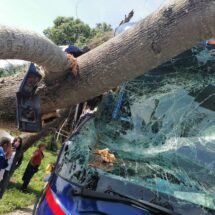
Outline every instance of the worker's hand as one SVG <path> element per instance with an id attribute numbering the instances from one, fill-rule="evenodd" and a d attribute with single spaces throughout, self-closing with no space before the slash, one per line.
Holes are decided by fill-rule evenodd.
<path id="1" fill-rule="evenodd" d="M 67 59 L 70 61 L 71 65 L 70 69 L 73 76 L 75 77 L 79 76 L 78 75 L 79 70 L 77 60 L 72 54 L 67 54 Z"/>

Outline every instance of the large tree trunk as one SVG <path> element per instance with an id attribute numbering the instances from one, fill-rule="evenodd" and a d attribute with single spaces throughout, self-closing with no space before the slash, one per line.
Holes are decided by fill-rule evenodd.
<path id="1" fill-rule="evenodd" d="M 50 73 L 53 75 L 52 73 L 61 75 L 61 72 L 65 71 L 71 67 L 70 63 L 67 58 L 67 55 L 56 45 L 45 37 L 38 34 L 32 32 L 24 31 L 14 28 L 8 28 L 10 27 L 0 25 L 0 59 L 20 59 L 30 61 L 42 66 L 49 74 L 46 74 L 48 77 Z"/>
<path id="2" fill-rule="evenodd" d="M 80 79 L 73 79 L 61 72 L 69 67 L 58 67 L 55 73 L 59 77 L 55 84 L 49 85 L 45 81 L 37 91 L 41 98 L 42 112 L 46 112 L 84 101 L 102 93 L 118 85 L 123 82 L 134 78 L 154 68 L 195 45 L 202 40 L 215 37 L 215 0 L 173 0 L 167 2 L 160 10 L 155 12 L 140 22 L 132 29 L 112 39 L 86 54 L 78 58 L 80 73 Z M 47 48 L 40 48 L 45 44 L 39 43 L 36 38 L 33 43 L 38 43 L 34 46 L 28 45 L 29 53 L 24 55 L 18 54 L 23 50 L 28 51 L 24 47 L 26 42 L 23 42 L 20 49 L 10 52 L 12 45 L 8 48 L 1 49 L 0 57 L 25 59 L 33 61 L 45 67 L 50 80 L 54 79 L 53 70 L 53 66 L 48 67 L 53 60 L 49 62 L 45 60 L 46 56 L 48 57 L 52 56 L 58 58 L 54 52 L 47 52 Z M 4 78 L 5 82 L 0 84 L 0 101 L 1 121 L 4 114 L 8 114 L 12 116 L 15 112 L 15 92 L 17 89 L 21 78 Z M 36 60 L 33 57 L 34 50 L 30 49 L 42 50 L 40 52 L 44 56 L 43 60 Z M 6 37 L 1 37 L 2 33 L 0 32 L 1 45 L 9 42 Z M 16 36 L 11 36 L 10 43 L 16 43 Z M 15 31 L 9 29 L 7 34 L 14 35 Z M 27 38 L 31 37 L 35 38 L 35 34 L 27 34 Z M 21 33 L 23 40 L 20 41 L 25 41 L 25 33 Z M 64 58 L 61 60 L 66 62 L 64 65 L 68 63 Z M 42 62 L 47 62 L 46 66 Z M 39 59 L 39 53 L 36 57 Z"/>

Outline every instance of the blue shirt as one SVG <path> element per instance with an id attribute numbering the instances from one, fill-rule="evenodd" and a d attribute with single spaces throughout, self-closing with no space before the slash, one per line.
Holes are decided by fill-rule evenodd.
<path id="1" fill-rule="evenodd" d="M 2 147 L 0 147 L 0 170 L 3 169 L 5 169 L 8 165 L 8 163 L 5 157 L 5 155 L 4 151 Z"/>
<path id="2" fill-rule="evenodd" d="M 4 151 L 2 147 L 0 147 L 0 156 L 4 156 Z"/>

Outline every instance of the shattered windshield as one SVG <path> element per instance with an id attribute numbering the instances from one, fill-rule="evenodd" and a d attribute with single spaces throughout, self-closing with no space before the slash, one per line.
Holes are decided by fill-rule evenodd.
<path id="1" fill-rule="evenodd" d="M 141 186 L 158 193 L 163 193 L 168 196 L 172 196 L 179 200 L 184 200 L 211 209 L 215 209 L 215 92 L 215 49 L 197 46 L 166 63 L 136 79 L 123 84 L 119 88 L 104 95 L 95 117 L 87 121 L 77 133 L 67 141 L 60 159 L 60 166 L 58 171 L 61 176 L 73 182 L 84 185 L 91 183 L 93 176 L 107 175 L 112 178 Z"/>

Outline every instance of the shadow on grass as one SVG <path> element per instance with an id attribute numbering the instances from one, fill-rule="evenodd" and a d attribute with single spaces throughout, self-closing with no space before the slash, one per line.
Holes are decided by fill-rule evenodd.
<path id="1" fill-rule="evenodd" d="M 8 189 L 12 188 L 16 188 L 18 191 L 22 192 L 21 189 L 22 184 L 18 182 L 10 182 L 7 188 Z M 29 186 L 29 188 L 27 190 L 27 194 L 33 194 L 37 196 L 38 197 L 41 193 L 42 189 L 40 190 L 36 190 Z"/>
<path id="2" fill-rule="evenodd" d="M 32 215 L 33 209 L 29 208 L 22 208 L 20 209 L 19 210 L 26 213 L 31 213 Z"/>

